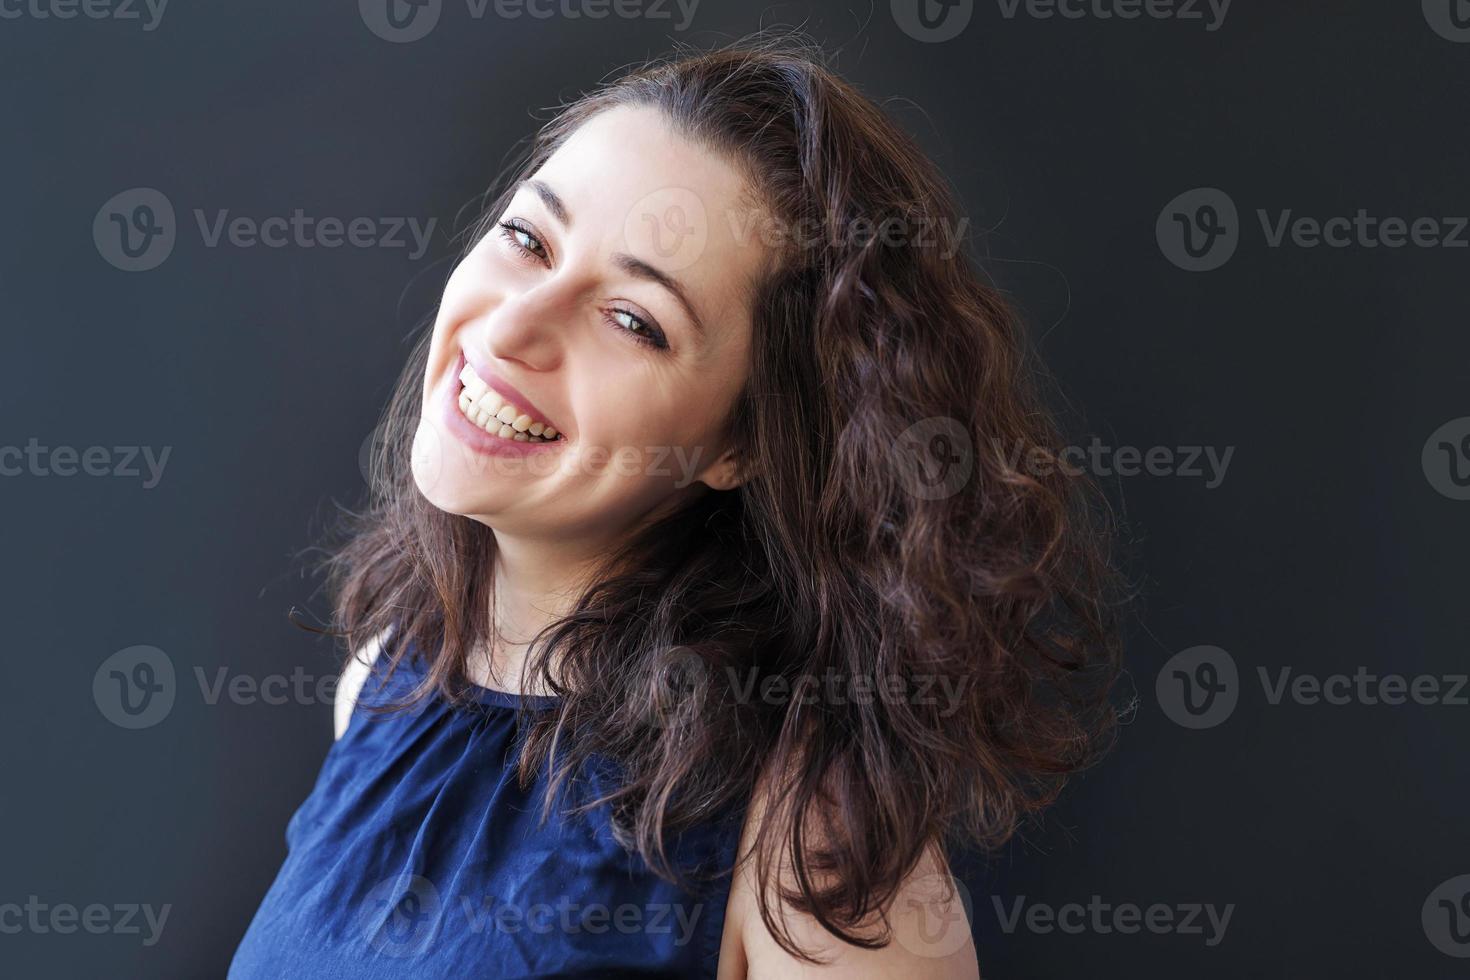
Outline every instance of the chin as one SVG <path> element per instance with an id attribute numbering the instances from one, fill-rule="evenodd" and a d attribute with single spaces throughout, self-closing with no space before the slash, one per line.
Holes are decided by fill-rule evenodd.
<path id="1" fill-rule="evenodd" d="M 414 481 L 420 495 L 435 508 L 448 514 L 466 517 L 488 524 L 492 523 L 496 515 L 503 513 L 506 506 L 513 504 L 511 498 L 501 499 L 502 494 L 482 478 L 476 479 L 473 475 L 459 472 L 443 471 L 433 474 L 421 472 L 419 468 L 414 467 Z"/>
<path id="2" fill-rule="evenodd" d="M 447 513 L 466 516 L 484 507 L 487 487 L 483 479 L 477 480 L 467 473 L 455 450 L 454 444 L 445 439 L 439 429 L 426 416 L 421 419 L 412 444 L 410 462 L 413 479 L 421 496 L 436 508 Z"/>
<path id="3" fill-rule="evenodd" d="M 468 517 L 472 511 L 479 509 L 466 494 L 445 487 L 442 482 L 429 482 L 419 479 L 416 474 L 415 482 L 421 496 L 436 509 L 449 514 Z"/>

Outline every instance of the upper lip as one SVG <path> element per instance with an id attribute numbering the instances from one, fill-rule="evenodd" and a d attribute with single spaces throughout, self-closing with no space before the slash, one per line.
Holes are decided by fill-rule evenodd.
<path id="1" fill-rule="evenodd" d="M 462 352 L 466 362 L 483 382 L 526 414 L 554 428 L 560 433 L 565 431 L 560 424 L 554 422 L 525 395 L 502 377 L 490 371 L 486 367 L 470 358 L 469 354 Z"/>

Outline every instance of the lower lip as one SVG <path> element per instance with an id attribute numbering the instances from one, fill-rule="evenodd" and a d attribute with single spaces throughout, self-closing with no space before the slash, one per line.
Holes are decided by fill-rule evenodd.
<path id="1" fill-rule="evenodd" d="M 463 443 L 474 451 L 489 455 L 519 457 L 542 453 L 559 451 L 567 444 L 565 438 L 544 442 L 517 441 L 492 435 L 465 417 L 458 407 L 459 394 L 462 387 L 458 377 L 464 366 L 464 359 L 462 353 L 444 387 L 445 394 L 441 399 L 442 414 L 447 428 Z"/>

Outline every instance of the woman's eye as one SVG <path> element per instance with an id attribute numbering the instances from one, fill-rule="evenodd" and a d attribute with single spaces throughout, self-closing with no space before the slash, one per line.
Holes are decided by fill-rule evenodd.
<path id="1" fill-rule="evenodd" d="M 513 220 L 499 223 L 502 237 L 523 254 L 538 259 L 546 259 L 544 244 L 530 231 Z"/>
<path id="2" fill-rule="evenodd" d="M 616 327 L 628 333 L 639 343 L 654 349 L 667 349 L 667 339 L 659 328 L 628 310 L 612 309 L 608 318 Z M 628 318 L 626 322 L 621 318 Z"/>

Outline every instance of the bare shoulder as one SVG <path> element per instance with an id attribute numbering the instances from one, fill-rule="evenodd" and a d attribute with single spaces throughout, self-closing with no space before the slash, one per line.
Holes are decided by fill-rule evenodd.
<path id="1" fill-rule="evenodd" d="M 345 666 L 336 688 L 334 703 L 334 739 L 340 739 L 347 729 L 358 697 L 365 683 L 390 631 L 385 629 L 355 651 Z"/>
<path id="2" fill-rule="evenodd" d="M 963 885 L 954 880 L 939 848 L 931 848 L 909 874 L 886 910 L 891 942 L 881 949 L 864 949 L 839 940 L 809 916 L 785 909 L 780 913 L 795 943 L 823 962 L 819 964 L 805 962 L 786 952 L 769 932 L 761 916 L 757 896 L 756 863 L 753 858 L 742 863 L 731 886 L 722 941 L 718 980 L 816 978 L 932 980 L 979 980 L 978 960 L 962 895 Z M 764 794 L 758 791 L 752 800 L 739 848 L 743 855 L 753 846 L 764 810 Z M 883 924 L 875 917 L 872 927 L 858 930 L 866 935 L 880 936 Z M 781 870 L 782 884 L 792 888 L 794 881 L 784 863 Z"/>

